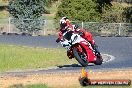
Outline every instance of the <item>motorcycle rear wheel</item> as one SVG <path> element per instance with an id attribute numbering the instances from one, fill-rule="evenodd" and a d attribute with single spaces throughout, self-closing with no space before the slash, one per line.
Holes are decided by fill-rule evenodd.
<path id="1" fill-rule="evenodd" d="M 101 54 L 99 55 L 98 55 L 96 60 L 95 65 L 101 65 L 103 61 Z"/>
<path id="2" fill-rule="evenodd" d="M 77 50 L 79 49 L 75 48 L 77 47 L 73 48 L 73 53 L 76 60 L 84 67 L 88 66 L 88 63 L 87 58 L 81 58 L 81 57 L 78 52 Z M 83 53 L 85 53 L 84 51 Z"/>

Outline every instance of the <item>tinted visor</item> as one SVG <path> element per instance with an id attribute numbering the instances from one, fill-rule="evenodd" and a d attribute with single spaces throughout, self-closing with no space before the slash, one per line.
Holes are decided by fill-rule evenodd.
<path id="1" fill-rule="evenodd" d="M 65 28 L 66 27 L 66 23 L 61 23 L 60 26 L 61 28 Z"/>

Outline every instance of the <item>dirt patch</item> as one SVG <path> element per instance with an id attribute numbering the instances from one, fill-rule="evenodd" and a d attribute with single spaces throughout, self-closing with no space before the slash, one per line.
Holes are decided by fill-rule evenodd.
<path id="1" fill-rule="evenodd" d="M 78 79 L 81 75 L 81 70 L 79 74 L 79 72 L 75 73 L 69 73 L 67 72 L 63 73 L 47 74 L 37 74 L 33 75 L 21 76 L 0 76 L 0 88 L 6 88 L 12 85 L 23 84 L 21 85 L 36 84 L 45 84 L 51 87 L 56 88 L 72 88 L 74 86 L 78 87 L 79 86 L 80 86 Z M 132 79 L 132 69 L 128 70 L 120 70 L 116 71 L 118 70 L 108 71 L 92 71 L 88 72 L 88 75 L 90 79 Z"/>

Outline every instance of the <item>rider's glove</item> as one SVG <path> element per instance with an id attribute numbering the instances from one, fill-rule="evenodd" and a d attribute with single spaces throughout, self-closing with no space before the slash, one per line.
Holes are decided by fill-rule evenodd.
<path id="1" fill-rule="evenodd" d="M 59 37 L 56 41 L 58 44 L 60 41 Z"/>
<path id="2" fill-rule="evenodd" d="M 63 44 L 63 47 L 69 46 L 69 44 Z"/>
<path id="3" fill-rule="evenodd" d="M 79 25 L 75 24 L 74 30 L 75 29 L 79 28 Z"/>
<path id="4" fill-rule="evenodd" d="M 84 34 L 84 32 L 79 31 L 78 35 L 79 34 L 81 36 L 85 35 Z"/>

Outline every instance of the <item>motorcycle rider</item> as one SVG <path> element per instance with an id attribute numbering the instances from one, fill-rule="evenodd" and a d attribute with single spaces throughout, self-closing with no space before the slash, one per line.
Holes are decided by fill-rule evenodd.
<path id="1" fill-rule="evenodd" d="M 100 53 L 98 50 L 94 40 L 91 33 L 83 29 L 79 28 L 78 29 L 78 25 L 74 25 L 70 24 L 70 22 L 68 18 L 66 17 L 62 17 L 60 21 L 60 29 L 58 33 L 58 39 L 56 41 L 57 43 L 61 41 L 63 38 L 63 33 L 67 30 L 69 30 L 79 34 L 80 35 L 91 44 L 92 47 L 94 52 L 95 52 L 95 55 L 101 54 Z"/>

